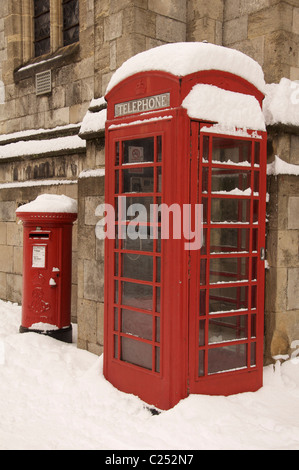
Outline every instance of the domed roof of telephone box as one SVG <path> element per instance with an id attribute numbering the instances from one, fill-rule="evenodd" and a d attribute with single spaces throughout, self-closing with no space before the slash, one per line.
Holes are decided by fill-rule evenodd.
<path id="1" fill-rule="evenodd" d="M 240 51 L 213 44 L 202 42 L 184 42 L 182 43 L 172 43 L 156 47 L 138 54 L 132 57 L 122 64 L 113 75 L 107 87 L 106 93 L 128 77 L 141 72 L 158 71 L 164 71 L 179 77 L 183 77 L 200 71 L 209 70 L 218 70 L 231 73 L 240 77 L 248 81 L 263 93 L 265 88 L 264 74 L 260 65 L 254 60 Z"/>

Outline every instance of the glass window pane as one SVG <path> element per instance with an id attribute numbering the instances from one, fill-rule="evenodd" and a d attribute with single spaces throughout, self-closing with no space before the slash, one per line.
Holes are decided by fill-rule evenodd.
<path id="1" fill-rule="evenodd" d="M 206 270 L 207 260 L 205 259 L 201 259 L 200 264 L 200 285 L 205 285 L 206 283 Z"/>
<path id="2" fill-rule="evenodd" d="M 116 358 L 117 360 L 118 356 L 118 336 L 116 335 L 114 335 L 114 358 Z"/>
<path id="3" fill-rule="evenodd" d="M 150 223 L 151 217 L 151 211 L 153 203 L 153 197 L 143 197 L 121 197 L 119 201 L 121 205 L 120 212 L 122 221 L 133 221 L 131 225 L 133 227 L 142 222 Z M 118 217 L 118 209 L 116 209 L 116 217 Z"/>
<path id="4" fill-rule="evenodd" d="M 244 229 L 232 228 L 229 227 L 225 228 L 212 228 L 210 232 L 210 253 L 220 253 L 249 252 L 250 230 L 248 229 Z"/>
<path id="5" fill-rule="evenodd" d="M 219 348 L 214 348 L 209 350 L 208 355 L 208 373 L 211 374 L 237 369 L 243 368 L 247 367 L 247 347 L 246 343 L 241 345 L 235 345 Z"/>
<path id="6" fill-rule="evenodd" d="M 161 162 L 162 160 L 162 138 L 161 136 L 157 136 L 157 155 L 158 159 L 157 157 L 158 162 Z"/>
<path id="7" fill-rule="evenodd" d="M 255 165 L 259 165 L 260 163 L 260 144 L 259 142 L 255 142 Z"/>
<path id="8" fill-rule="evenodd" d="M 206 304 L 206 290 L 202 290 L 200 291 L 200 295 L 199 304 L 200 302 L 199 309 L 199 315 L 201 316 L 205 316 L 206 314 L 206 309 L 207 311 Z"/>
<path id="9" fill-rule="evenodd" d="M 250 363 L 251 367 L 257 366 L 256 365 L 256 343 L 251 343 L 251 358 Z"/>
<path id="10" fill-rule="evenodd" d="M 149 344 L 129 338 L 123 337 L 121 339 L 121 360 L 148 369 L 152 370 L 152 346 Z"/>
<path id="11" fill-rule="evenodd" d="M 114 308 L 114 330 L 117 331 L 118 331 L 118 308 Z"/>
<path id="12" fill-rule="evenodd" d="M 50 9 L 50 0 L 34 0 L 34 16 L 38 16 L 49 11 Z"/>
<path id="13" fill-rule="evenodd" d="M 203 139 L 203 162 L 208 162 L 209 158 L 209 136 L 204 136 Z"/>
<path id="14" fill-rule="evenodd" d="M 248 318 L 246 314 L 241 316 L 235 316 L 220 318 L 211 319 L 209 322 L 209 344 L 213 344 L 220 343 L 227 341 L 231 341 L 241 339 L 248 339 Z"/>
<path id="15" fill-rule="evenodd" d="M 124 233 L 125 238 L 122 241 L 122 248 L 125 250 L 130 250 L 148 252 L 153 252 L 153 239 L 150 238 L 151 234 L 150 233 L 150 227 L 141 227 L 138 228 L 136 233 L 135 227 L 127 226 L 126 225 Z M 136 234 L 139 233 L 143 237 L 139 236 L 136 239 Z"/>
<path id="16" fill-rule="evenodd" d="M 256 315 L 252 315 L 251 318 L 251 338 L 256 338 Z"/>
<path id="17" fill-rule="evenodd" d="M 200 350 L 199 353 L 199 360 L 198 373 L 198 377 L 201 377 L 205 375 L 205 352 L 204 350 Z"/>
<path id="18" fill-rule="evenodd" d="M 160 313 L 160 287 L 157 287 L 156 290 L 156 312 L 159 313 Z"/>
<path id="19" fill-rule="evenodd" d="M 156 282 L 160 283 L 161 281 L 161 259 L 162 258 L 158 257 L 156 259 Z"/>
<path id="20" fill-rule="evenodd" d="M 160 371 L 160 347 L 156 347 L 155 350 L 155 363 L 156 363 L 155 367 L 155 371 L 159 373 Z"/>
<path id="21" fill-rule="evenodd" d="M 121 255 L 122 263 L 122 277 L 134 279 L 144 281 L 153 281 L 153 260 L 152 256 L 147 256 L 141 255 L 137 253 L 130 253 Z"/>
<path id="22" fill-rule="evenodd" d="M 199 346 L 204 346 L 205 344 L 205 320 L 201 320 L 199 323 Z"/>
<path id="23" fill-rule="evenodd" d="M 150 137 L 148 138 L 131 140 L 123 142 L 123 164 L 134 164 L 150 162 L 154 162 L 154 137 Z"/>
<path id="24" fill-rule="evenodd" d="M 64 0 L 63 7 L 63 34 L 64 46 L 75 43 L 75 42 L 79 41 L 79 0 Z"/>
<path id="25" fill-rule="evenodd" d="M 251 153 L 252 145 L 251 141 L 239 140 L 227 138 L 223 138 L 213 137 L 213 151 L 212 160 L 217 163 L 222 162 L 233 164 L 243 163 L 247 164 L 247 165 L 251 163 Z"/>
<path id="26" fill-rule="evenodd" d="M 233 311 L 243 310 L 248 308 L 248 287 L 242 287 L 231 287 L 210 289 L 209 305 L 209 309 L 210 313 L 217 313 Z"/>
<path id="27" fill-rule="evenodd" d="M 160 318 L 158 317 L 157 316 L 155 320 L 156 322 L 156 340 L 155 338 L 156 342 L 158 342 L 159 344 L 160 340 Z"/>
<path id="28" fill-rule="evenodd" d="M 211 188 L 212 192 L 216 192 L 223 191 L 230 192 L 236 190 L 237 195 L 241 191 L 247 191 L 248 195 L 252 194 L 247 190 L 251 188 L 251 172 L 243 170 L 233 170 L 218 168 L 212 168 L 212 186 Z"/>
<path id="29" fill-rule="evenodd" d="M 210 284 L 214 283 L 223 282 L 236 282 L 241 281 L 248 280 L 249 272 L 249 258 L 217 258 L 210 260 Z"/>
<path id="30" fill-rule="evenodd" d="M 162 167 L 158 167 L 157 170 L 157 186 L 156 191 L 159 193 L 163 192 L 162 191 Z"/>
<path id="31" fill-rule="evenodd" d="M 148 340 L 152 340 L 153 332 L 153 323 L 152 316 L 148 314 L 143 313 L 125 309 L 122 309 L 122 332 L 124 333 L 133 335 Z"/>
<path id="32" fill-rule="evenodd" d="M 122 304 L 125 305 L 146 310 L 152 311 L 153 307 L 153 287 L 151 286 L 133 283 L 127 282 L 122 282 Z"/>
<path id="33" fill-rule="evenodd" d="M 250 223 L 250 200 L 238 199 L 223 199 L 213 198 L 211 202 L 211 222 L 216 223 Z"/>
<path id="34" fill-rule="evenodd" d="M 149 193 L 154 192 L 154 170 L 151 166 L 150 168 L 135 168 L 122 171 L 123 183 L 122 189 L 124 193 Z"/>
<path id="35" fill-rule="evenodd" d="M 46 38 L 46 39 L 36 42 L 35 43 L 35 57 L 38 57 L 49 52 L 50 50 L 50 38 Z"/>

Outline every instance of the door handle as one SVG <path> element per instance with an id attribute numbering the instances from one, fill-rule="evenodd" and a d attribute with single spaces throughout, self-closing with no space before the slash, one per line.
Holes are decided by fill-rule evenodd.
<path id="1" fill-rule="evenodd" d="M 260 259 L 264 261 L 265 259 L 265 249 L 263 246 L 260 250 Z"/>
<path id="2" fill-rule="evenodd" d="M 50 278 L 49 283 L 50 286 L 53 287 L 57 286 L 57 285 L 54 279 L 52 278 Z"/>

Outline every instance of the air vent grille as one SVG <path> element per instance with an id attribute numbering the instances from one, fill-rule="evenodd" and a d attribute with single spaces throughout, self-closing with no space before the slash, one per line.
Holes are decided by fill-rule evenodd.
<path id="1" fill-rule="evenodd" d="M 51 93 L 52 89 L 51 74 L 51 70 L 50 70 L 36 74 L 36 95 L 41 95 L 49 93 Z"/>

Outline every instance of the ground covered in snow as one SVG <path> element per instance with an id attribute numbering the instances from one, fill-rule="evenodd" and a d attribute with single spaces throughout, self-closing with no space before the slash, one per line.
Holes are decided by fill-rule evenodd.
<path id="1" fill-rule="evenodd" d="M 119 392 L 104 379 L 102 372 L 102 358 L 76 348 L 76 328 L 74 327 L 74 344 L 66 344 L 45 336 L 33 333 L 18 334 L 22 307 L 0 301 L 0 450 L 94 450 L 160 450 L 183 450 L 277 449 L 290 450 L 299 449 L 299 360 L 295 357 L 275 367 L 271 366 L 264 368 L 264 386 L 260 391 L 228 397 L 192 396 L 182 401 L 172 410 L 153 416 L 137 397 Z"/>

